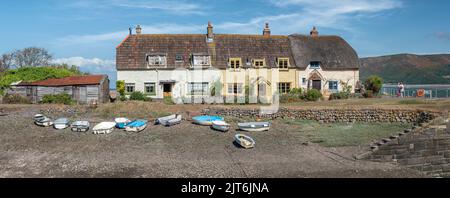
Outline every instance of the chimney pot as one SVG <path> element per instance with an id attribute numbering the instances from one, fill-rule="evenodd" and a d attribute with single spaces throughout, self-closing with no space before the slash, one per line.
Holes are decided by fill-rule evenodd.
<path id="1" fill-rule="evenodd" d="M 136 34 L 139 35 L 142 33 L 142 29 L 140 25 L 137 25 L 136 30 Z"/>
<path id="2" fill-rule="evenodd" d="M 270 24 L 266 22 L 265 25 L 265 27 L 263 31 L 263 36 L 270 36 L 271 35 L 271 31 L 269 25 Z"/>
<path id="3" fill-rule="evenodd" d="M 318 32 L 316 27 L 314 26 L 310 33 L 311 37 L 318 37 L 319 36 L 319 32 Z"/>
<path id="4" fill-rule="evenodd" d="M 214 36 L 212 23 L 210 21 L 208 22 L 207 33 L 207 41 L 209 42 L 213 42 Z"/>

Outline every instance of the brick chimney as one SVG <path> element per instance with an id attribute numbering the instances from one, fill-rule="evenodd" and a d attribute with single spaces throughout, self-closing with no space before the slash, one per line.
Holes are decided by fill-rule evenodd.
<path id="1" fill-rule="evenodd" d="M 142 33 L 142 29 L 140 25 L 137 25 L 136 30 L 136 34 L 139 35 Z"/>
<path id="2" fill-rule="evenodd" d="M 271 35 L 271 31 L 269 27 L 269 23 L 265 23 L 265 27 L 263 31 L 263 36 L 265 36 L 269 37 Z"/>
<path id="3" fill-rule="evenodd" d="M 213 27 L 211 23 L 212 22 L 208 22 L 207 33 L 207 40 L 208 42 L 212 42 L 214 38 Z"/>
<path id="4" fill-rule="evenodd" d="M 318 37 L 319 36 L 319 32 L 317 30 L 315 26 L 314 26 L 310 33 L 311 37 Z"/>

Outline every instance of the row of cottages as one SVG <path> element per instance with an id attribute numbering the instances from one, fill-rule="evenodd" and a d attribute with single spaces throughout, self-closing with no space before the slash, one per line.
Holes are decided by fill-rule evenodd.
<path id="1" fill-rule="evenodd" d="M 86 76 L 75 76 L 57 79 L 50 79 L 28 83 L 29 82 L 16 82 L 11 85 L 8 91 L 9 94 L 18 94 L 29 99 L 34 103 L 39 103 L 45 95 L 51 95 L 65 93 L 69 94 L 73 100 L 80 104 L 89 104 L 99 102 L 105 103 L 109 101 L 109 79 L 107 75 L 90 75 Z"/>
<path id="2" fill-rule="evenodd" d="M 315 27 L 308 36 L 296 34 L 287 36 L 279 35 L 272 35 L 267 23 L 261 35 L 213 34 L 213 26 L 209 23 L 207 29 L 207 34 L 142 34 L 141 26 L 137 26 L 135 35 L 131 31 L 127 37 L 116 49 L 117 79 L 125 82 L 127 94 L 138 90 L 153 98 L 162 98 L 166 96 L 171 96 L 178 99 L 215 95 L 226 96 L 244 96 L 246 91 L 250 95 L 251 101 L 272 102 L 275 93 L 288 93 L 292 88 L 313 89 L 320 90 L 326 97 L 332 93 L 342 91 L 344 83 L 351 85 L 354 91 L 359 79 L 359 61 L 357 53 L 345 40 L 338 36 L 320 36 Z"/>

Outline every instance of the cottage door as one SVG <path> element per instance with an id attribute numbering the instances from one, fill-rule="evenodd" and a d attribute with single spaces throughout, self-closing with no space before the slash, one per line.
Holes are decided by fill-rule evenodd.
<path id="1" fill-rule="evenodd" d="M 163 84 L 163 96 L 166 97 L 171 97 L 172 95 L 172 84 Z"/>
<path id="2" fill-rule="evenodd" d="M 259 83 L 258 86 L 258 102 L 264 102 L 261 100 L 264 100 L 266 96 L 266 84 L 264 83 Z"/>
<path id="3" fill-rule="evenodd" d="M 321 80 L 313 80 L 312 83 L 312 88 L 317 90 L 321 91 L 321 86 L 322 88 L 321 84 Z"/>

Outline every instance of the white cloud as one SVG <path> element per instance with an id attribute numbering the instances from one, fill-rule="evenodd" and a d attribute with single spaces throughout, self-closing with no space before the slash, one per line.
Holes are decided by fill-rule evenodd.
<path id="1" fill-rule="evenodd" d="M 70 8 L 93 9 L 97 9 L 120 8 L 132 8 L 153 10 L 157 10 L 176 15 L 195 14 L 204 14 L 203 10 L 207 7 L 197 4 L 193 3 L 188 3 L 184 1 L 180 0 L 173 0 L 169 1 L 159 0 L 94 0 L 96 1 L 88 0 L 80 0 L 67 4 L 63 7 Z"/>
<path id="2" fill-rule="evenodd" d="M 68 58 L 58 58 L 53 60 L 52 62 L 56 64 L 63 64 L 74 65 L 79 66 L 82 71 L 95 72 L 93 73 L 102 72 L 115 71 L 115 61 L 113 60 L 106 60 L 98 58 L 94 58 L 74 57 L 70 57 Z"/>
<path id="3" fill-rule="evenodd" d="M 179 15 L 180 14 L 205 14 L 202 10 L 202 6 L 196 4 L 177 1 L 117 1 L 112 3 L 115 6 L 129 8 L 138 8 L 143 9 L 160 10 L 170 12 L 170 13 Z"/>
<path id="4" fill-rule="evenodd" d="M 85 44 L 89 44 L 101 42 L 109 42 L 113 41 L 118 44 L 129 34 L 129 31 L 118 31 L 116 32 L 106 33 L 102 34 L 84 35 L 71 35 L 57 39 L 53 44 L 56 45 L 61 46 Z M 160 24 L 156 25 L 142 25 L 142 30 L 143 34 L 163 34 L 167 33 L 174 34 L 196 33 L 200 33 L 200 32 L 207 27 L 204 25 L 189 25 L 183 24 L 185 25 L 177 24 Z"/>

